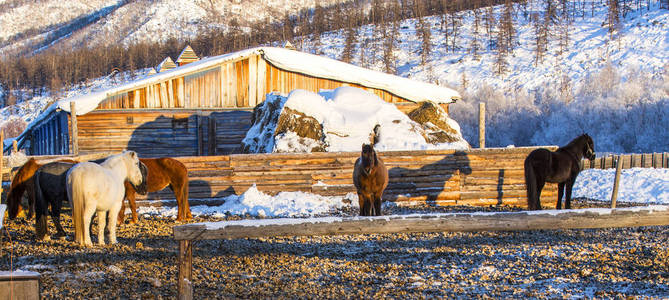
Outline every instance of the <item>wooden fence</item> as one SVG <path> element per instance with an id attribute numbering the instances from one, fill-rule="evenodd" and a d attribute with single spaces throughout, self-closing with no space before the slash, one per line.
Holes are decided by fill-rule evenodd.
<path id="1" fill-rule="evenodd" d="M 599 209 L 593 210 L 585 209 L 573 210 L 525 212 L 471 213 L 429 214 L 421 215 L 401 215 L 374 217 L 353 217 L 349 218 L 331 217 L 297 219 L 293 218 L 257 220 L 228 221 L 190 224 L 173 227 L 174 238 L 179 242 L 178 257 L 178 278 L 177 287 L 178 299 L 193 299 L 193 241 L 197 240 L 246 238 L 284 236 L 307 236 L 386 233 L 427 232 L 488 231 L 533 230 L 627 227 L 661 225 L 669 225 L 669 206 L 651 206 L 620 209 Z"/>
<path id="2" fill-rule="evenodd" d="M 407 204 L 425 203 L 443 205 L 499 205 L 526 206 L 523 161 L 527 154 L 536 148 L 489 148 L 466 151 L 442 150 L 412 151 L 389 151 L 380 153 L 389 171 L 390 179 L 389 185 L 384 194 L 384 200 Z M 215 202 L 228 195 L 243 193 L 254 184 L 260 191 L 270 194 L 286 191 L 300 191 L 329 196 L 337 195 L 341 196 L 356 192 L 352 182 L 353 166 L 359 152 L 340 152 L 334 153 L 267 154 L 240 154 L 221 156 L 193 157 L 175 157 L 189 169 L 190 200 L 198 203 L 202 200 Z M 140 205 L 173 205 L 174 195 L 167 189 L 138 198 Z M 544 204 L 553 206 L 557 198 L 556 185 L 550 183 L 542 193 Z"/>
<path id="3" fill-rule="evenodd" d="M 384 200 L 407 204 L 423 203 L 443 205 L 501 205 L 526 206 L 526 196 L 523 171 L 523 161 L 527 154 L 536 148 L 488 148 L 465 151 L 443 150 L 411 151 L 389 151 L 380 153 L 389 171 L 390 179 L 389 185 L 384 194 Z M 184 163 L 189 171 L 189 197 L 193 204 L 208 202 L 214 204 L 225 196 L 243 193 L 254 185 L 261 191 L 270 194 L 286 191 L 300 191 L 329 196 L 337 195 L 341 196 L 356 192 L 352 182 L 353 165 L 360 152 L 340 152 L 336 153 L 262 154 L 240 154 L 216 156 L 191 156 L 174 158 Z M 162 191 L 138 197 L 138 204 L 145 206 L 175 206 L 174 196 L 169 188 Z M 555 185 L 550 183 L 541 195 L 545 205 L 553 206 L 557 195 Z M 58 156 L 43 156 L 39 159 L 52 159 Z M 86 160 L 89 155 L 79 158 Z"/>
<path id="4" fill-rule="evenodd" d="M 626 169 L 638 167 L 641 168 L 669 168 L 669 153 L 665 152 L 661 153 L 630 154 L 622 154 L 622 168 Z M 581 160 L 581 169 L 601 169 L 616 168 L 615 161 L 618 155 L 608 155 L 603 157 L 599 157 L 592 161 L 585 159 Z"/>

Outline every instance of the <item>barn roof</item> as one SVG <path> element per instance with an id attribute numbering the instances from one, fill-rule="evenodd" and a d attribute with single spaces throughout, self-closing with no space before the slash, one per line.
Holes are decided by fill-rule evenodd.
<path id="1" fill-rule="evenodd" d="M 452 89 L 360 67 L 325 57 L 282 48 L 268 47 L 259 47 L 202 59 L 188 64 L 115 87 L 100 91 L 64 99 L 57 102 L 57 107 L 65 111 L 70 112 L 70 102 L 75 101 L 77 115 L 85 114 L 97 108 L 98 104 L 109 96 L 119 92 L 165 81 L 171 78 L 195 71 L 210 68 L 224 62 L 235 60 L 256 54 L 260 54 L 266 61 L 278 68 L 311 76 L 356 84 L 367 87 L 385 90 L 398 96 L 415 102 L 430 101 L 437 103 L 451 103 L 460 98 L 459 93 Z"/>

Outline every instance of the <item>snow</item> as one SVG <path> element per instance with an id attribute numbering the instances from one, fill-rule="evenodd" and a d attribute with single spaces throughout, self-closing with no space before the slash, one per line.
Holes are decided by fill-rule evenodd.
<path id="1" fill-rule="evenodd" d="M 637 202 L 643 204 L 669 204 L 669 169 L 641 168 L 622 169 L 617 198 L 618 202 Z M 615 169 L 596 170 L 594 169 L 586 169 L 580 173 L 574 186 L 574 197 L 583 197 L 592 199 L 609 200 L 611 199 L 615 175 Z"/>
<path id="2" fill-rule="evenodd" d="M 344 86 L 333 90 L 323 90 L 318 94 L 305 90 L 295 90 L 290 93 L 284 103 L 284 107 L 298 111 L 315 118 L 323 127 L 327 152 L 350 151 L 358 151 L 361 145 L 370 141 L 370 135 L 376 125 L 380 125 L 379 141 L 374 148 L 379 151 L 400 150 L 455 149 L 466 150 L 470 146 L 461 138 L 458 142 L 449 143 L 431 144 L 426 141 L 420 131 L 415 129 L 421 126 L 413 121 L 393 104 L 384 101 L 371 92 L 357 88 Z M 311 147 L 299 148 L 305 142 L 296 135 L 290 132 L 275 137 L 273 152 L 308 152 Z M 256 135 L 258 140 L 262 139 L 263 130 L 258 129 L 251 129 L 244 140 L 252 140 Z M 459 132 L 459 126 L 453 121 L 449 119 L 452 126 Z"/>
<path id="3" fill-rule="evenodd" d="M 7 205 L 5 204 L 0 204 L 0 229 L 4 228 L 3 227 L 3 223 L 6 209 L 7 209 Z"/>
<path id="4" fill-rule="evenodd" d="M 231 195 L 225 198 L 226 203 L 219 206 L 209 206 L 203 205 L 190 207 L 194 216 L 202 215 L 219 216 L 234 215 L 273 218 L 300 217 L 312 217 L 324 215 L 344 208 L 357 209 L 358 199 L 356 194 L 350 193 L 344 196 L 327 197 L 305 192 L 282 192 L 273 197 L 260 191 L 254 186 L 240 196 Z M 617 201 L 631 203 L 650 210 L 666 210 L 669 203 L 669 169 L 646 168 L 646 169 L 633 168 L 622 171 Z M 615 175 L 615 170 L 588 169 L 581 172 L 578 177 L 574 186 L 573 197 L 584 197 L 601 201 L 610 201 L 613 180 Z M 137 213 L 176 218 L 177 208 L 155 207 L 140 207 Z M 243 226 L 259 226 L 284 222 L 315 222 L 314 218 L 297 219 L 292 220 L 274 221 L 270 219 L 258 220 L 245 220 L 238 223 L 227 223 Z M 546 210 L 527 213 L 542 213 L 555 214 L 567 212 L 609 214 L 611 209 L 592 208 L 573 210 Z M 423 217 L 437 217 L 441 214 L 422 214 Z M 638 206 L 631 208 L 619 208 L 619 210 L 639 210 Z M 341 218 L 331 218 L 327 222 L 335 222 Z M 419 215 L 405 215 L 406 218 L 414 217 Z M 220 225 L 207 225 L 213 228 Z M 395 205 L 387 202 L 383 205 Z M 479 214 L 488 214 L 483 211 Z"/>
<path id="5" fill-rule="evenodd" d="M 460 98 L 459 93 L 452 89 L 393 75 L 351 65 L 338 60 L 325 58 L 321 56 L 278 48 L 263 48 L 266 59 L 272 64 L 280 68 L 296 72 L 308 74 L 314 76 L 355 83 L 365 86 L 386 90 L 392 93 L 415 102 L 430 101 L 437 103 L 451 103 Z"/>

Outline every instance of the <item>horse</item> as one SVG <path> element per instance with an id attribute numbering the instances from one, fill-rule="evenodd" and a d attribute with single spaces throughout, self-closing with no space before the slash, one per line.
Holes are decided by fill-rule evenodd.
<path id="1" fill-rule="evenodd" d="M 388 172 L 382 160 L 375 151 L 372 144 L 363 144 L 360 157 L 355 162 L 353 174 L 353 181 L 356 188 L 359 199 L 360 213 L 361 216 L 370 216 L 374 215 L 378 216 L 382 215 L 381 208 L 382 194 L 388 184 Z"/>
<path id="2" fill-rule="evenodd" d="M 61 238 L 67 236 L 60 223 L 60 213 L 63 200 L 67 199 L 66 182 L 67 171 L 76 164 L 68 162 L 51 162 L 42 166 L 34 173 L 33 180 L 33 186 L 35 213 L 35 225 L 36 239 L 41 240 L 48 239 L 47 212 L 49 205 L 51 208 L 51 218 L 57 230 L 56 238 Z"/>
<path id="3" fill-rule="evenodd" d="M 140 158 L 139 160 L 146 166 L 147 170 L 146 183 L 148 192 L 154 192 L 159 191 L 169 186 L 176 198 L 178 208 L 177 221 L 183 221 L 192 219 L 191 213 L 188 200 L 188 175 L 187 170 L 183 163 L 171 158 Z M 132 219 L 129 223 L 137 223 L 138 219 L 136 210 L 135 191 L 130 182 L 125 182 L 125 199 L 127 199 L 131 209 Z M 125 202 L 123 202 L 118 217 L 118 224 L 123 223 L 125 212 Z"/>
<path id="4" fill-rule="evenodd" d="M 20 211 L 21 205 L 20 205 L 23 194 L 27 191 L 29 207 L 26 217 L 31 218 L 34 212 L 34 205 L 35 201 L 34 196 L 33 178 L 34 174 L 43 164 L 38 163 L 34 158 L 30 158 L 24 165 L 19 168 L 13 178 L 7 195 L 8 213 L 10 220 L 14 220 Z M 63 162 L 78 163 L 76 161 L 69 159 L 65 159 L 61 160 L 58 160 Z"/>
<path id="5" fill-rule="evenodd" d="M 104 233 L 105 223 L 109 223 L 109 244 L 116 244 L 116 219 L 120 210 L 125 192 L 124 182 L 128 180 L 136 187 L 140 188 L 146 180 L 142 174 L 139 159 L 137 153 L 133 151 L 125 151 L 119 154 L 112 155 L 99 165 L 92 162 L 84 162 L 76 164 L 67 173 L 66 185 L 69 200 L 72 207 L 72 217 L 75 229 L 75 241 L 83 246 L 92 246 L 89 229 L 93 214 L 98 213 L 98 245 L 104 245 Z"/>
<path id="6" fill-rule="evenodd" d="M 558 183 L 558 197 L 556 209 L 561 209 L 563 192 L 566 194 L 565 205 L 565 209 L 571 209 L 571 198 L 572 188 L 580 171 L 580 161 L 584 156 L 590 160 L 595 159 L 594 147 L 594 143 L 591 137 L 587 134 L 583 134 L 570 142 L 565 146 L 559 148 L 554 152 L 543 148 L 532 151 L 527 157 L 524 162 L 524 171 L 528 202 L 528 209 L 533 210 L 541 210 L 540 198 L 541 192 L 546 182 L 554 183 Z"/>

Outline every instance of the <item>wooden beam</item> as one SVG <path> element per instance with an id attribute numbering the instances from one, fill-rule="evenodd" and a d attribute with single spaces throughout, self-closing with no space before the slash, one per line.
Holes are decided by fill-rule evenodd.
<path id="1" fill-rule="evenodd" d="M 76 106 L 74 101 L 70 102 L 70 114 L 71 118 L 72 134 L 72 143 L 73 155 L 79 155 L 78 129 L 76 110 Z"/>
<path id="2" fill-rule="evenodd" d="M 485 103 L 481 102 L 480 104 L 479 102 L 479 148 L 485 148 Z"/>
<path id="3" fill-rule="evenodd" d="M 173 227 L 174 239 L 181 240 L 228 239 L 283 236 L 305 236 L 396 233 L 427 232 L 509 231 L 532 230 L 601 228 L 669 225 L 669 206 L 660 206 L 635 207 L 619 209 L 594 209 L 556 210 L 486 213 L 453 213 L 414 215 L 398 215 L 374 217 L 329 217 L 298 219 L 290 218 L 255 220 L 227 221 L 211 223 L 197 223 L 177 226 Z"/>
<path id="4" fill-rule="evenodd" d="M 192 299 L 192 241 L 183 240 L 179 241 L 178 258 L 178 281 L 177 285 L 178 299 Z"/>

